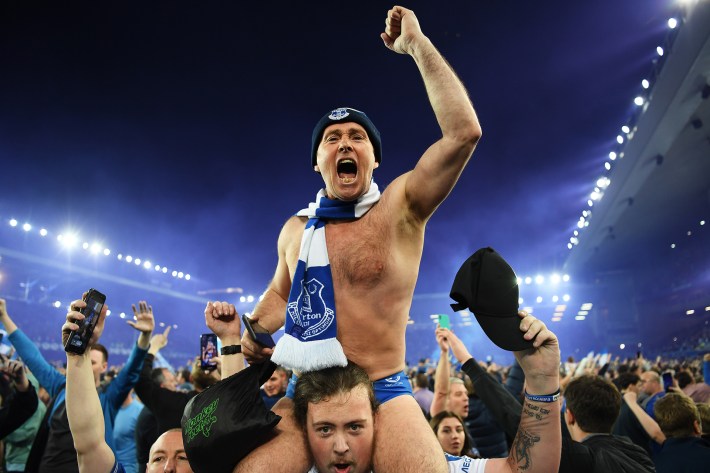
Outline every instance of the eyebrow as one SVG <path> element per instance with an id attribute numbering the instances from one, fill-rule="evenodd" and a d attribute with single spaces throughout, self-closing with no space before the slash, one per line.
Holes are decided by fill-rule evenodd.
<path id="1" fill-rule="evenodd" d="M 324 139 L 328 136 L 335 134 L 337 135 L 341 135 L 345 133 L 349 134 L 358 133 L 365 134 L 363 135 L 368 136 L 366 130 L 357 128 L 351 127 L 344 132 L 339 129 L 336 129 L 322 135 Z"/>
<path id="2" fill-rule="evenodd" d="M 163 454 L 167 454 L 167 451 L 160 449 L 161 450 L 156 450 L 150 454 L 150 458 L 151 457 L 155 454 L 159 454 L 157 453 Z M 175 451 L 176 454 L 183 453 L 185 453 L 185 450 L 183 449 L 179 449 Z"/>
<path id="3" fill-rule="evenodd" d="M 335 423 L 328 421 L 318 421 L 320 422 L 315 422 L 311 424 L 314 426 L 332 426 L 336 425 Z M 364 419 L 357 419 L 351 420 L 345 423 L 344 424 L 344 425 L 348 425 L 356 423 L 366 423 L 368 419 L 362 418 Z"/>

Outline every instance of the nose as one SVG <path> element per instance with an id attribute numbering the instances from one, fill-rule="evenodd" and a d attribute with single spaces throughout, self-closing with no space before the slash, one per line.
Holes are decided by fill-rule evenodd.
<path id="1" fill-rule="evenodd" d="M 336 435 L 334 439 L 334 443 L 333 447 L 334 453 L 339 454 L 337 455 L 342 455 L 348 452 L 349 446 L 346 437 L 343 435 Z"/>
<path id="2" fill-rule="evenodd" d="M 343 134 L 340 140 L 338 151 L 342 152 L 346 151 L 350 151 L 353 149 L 348 135 L 347 134 Z"/>
<path id="3" fill-rule="evenodd" d="M 176 468 L 176 459 L 174 458 L 169 458 L 165 464 L 163 472 L 166 473 L 174 473 L 177 471 Z"/>

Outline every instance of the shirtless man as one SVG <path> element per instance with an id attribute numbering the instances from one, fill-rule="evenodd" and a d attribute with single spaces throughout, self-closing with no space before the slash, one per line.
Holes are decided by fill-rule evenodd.
<path id="1" fill-rule="evenodd" d="M 383 192 L 380 199 L 361 218 L 329 222 L 325 227 L 337 316 L 337 336 L 347 359 L 362 367 L 373 381 L 399 376 L 405 366 L 405 331 L 423 248 L 425 224 L 453 188 L 481 136 L 481 129 L 465 88 L 449 65 L 421 30 L 414 12 L 395 5 L 387 14 L 385 31 L 381 35 L 384 45 L 396 53 L 410 55 L 418 67 L 443 136 L 426 150 L 413 169 L 396 178 Z M 352 203 L 371 190 L 373 172 L 380 162 L 379 135 L 374 136 L 360 123 L 348 121 L 346 116 L 314 134 L 315 170 L 321 174 L 328 198 Z M 447 465 L 441 454 L 441 448 L 412 396 L 403 394 L 392 398 L 385 393 L 386 402 L 381 405 L 378 419 L 374 460 L 375 471 L 386 473 L 392 471 L 447 472 Z M 285 223 L 278 240 L 279 258 L 275 275 L 251 317 L 272 333 L 284 325 L 287 304 L 307 218 L 293 217 Z M 242 339 L 243 352 L 249 362 L 261 361 L 274 351 L 260 347 L 245 333 Z M 372 333 L 377 333 L 377 344 L 373 343 Z"/>

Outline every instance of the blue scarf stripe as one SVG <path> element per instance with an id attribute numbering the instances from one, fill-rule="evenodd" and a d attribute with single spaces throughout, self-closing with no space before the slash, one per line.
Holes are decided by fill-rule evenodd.
<path id="1" fill-rule="evenodd" d="M 335 298 L 325 235 L 325 226 L 328 220 L 360 218 L 380 199 L 379 187 L 373 181 L 368 192 L 352 203 L 328 199 L 324 190 L 319 191 L 315 201 L 296 215 L 309 217 L 304 229 L 298 262 L 294 275 L 287 305 L 285 332 L 277 344 L 272 355 L 273 362 L 291 369 L 304 372 L 334 366 L 345 366 L 348 362 L 337 339 L 337 326 L 335 308 Z"/>

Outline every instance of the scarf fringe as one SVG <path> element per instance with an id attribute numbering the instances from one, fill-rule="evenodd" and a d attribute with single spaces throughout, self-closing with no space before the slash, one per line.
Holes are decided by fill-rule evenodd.
<path id="1" fill-rule="evenodd" d="M 332 338 L 321 340 L 305 341 L 300 341 L 289 334 L 285 334 L 279 339 L 270 360 L 279 365 L 292 370 L 298 370 L 302 372 L 314 371 L 334 366 L 339 366 L 343 367 L 347 366 L 347 359 L 344 354 L 341 344 L 336 338 Z"/>

